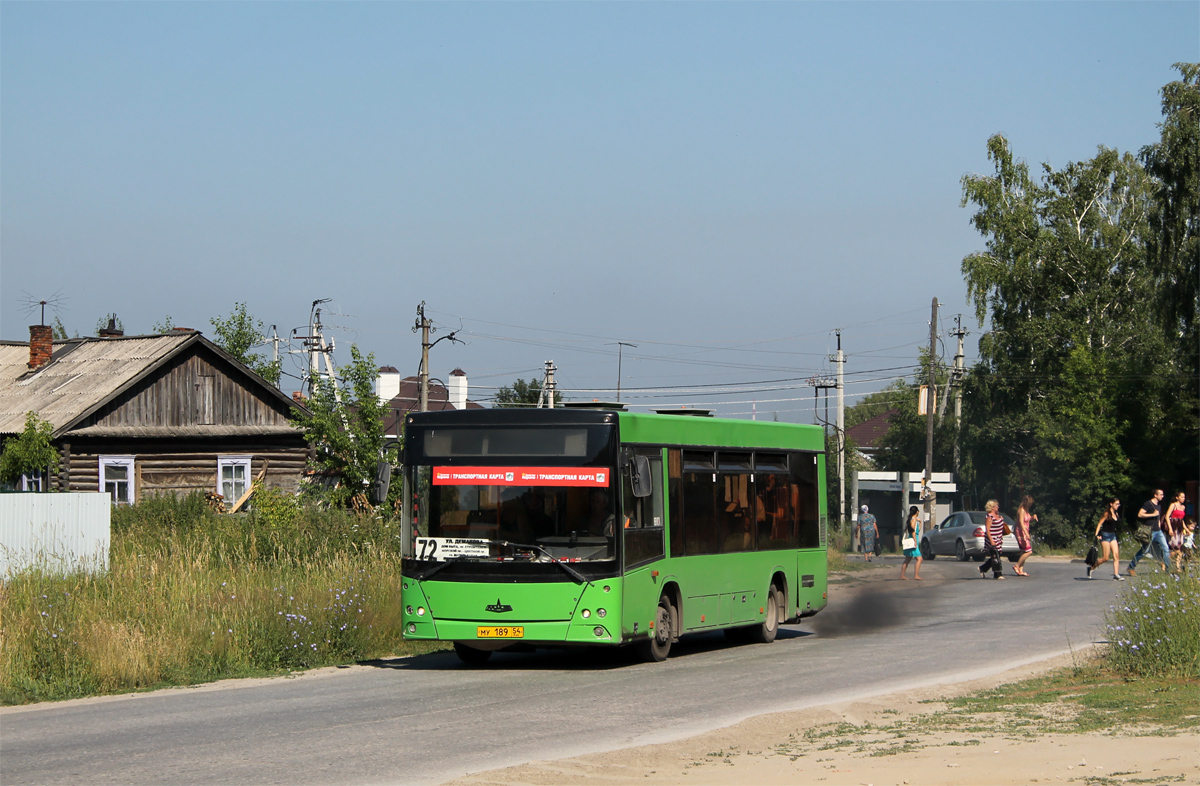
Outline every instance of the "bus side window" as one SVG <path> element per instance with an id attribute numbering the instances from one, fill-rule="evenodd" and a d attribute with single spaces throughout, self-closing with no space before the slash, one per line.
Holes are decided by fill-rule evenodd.
<path id="1" fill-rule="evenodd" d="M 670 557 L 684 557 L 685 551 L 682 492 L 682 451 L 676 447 L 667 450 L 668 464 L 668 483 L 670 534 Z"/>
<path id="2" fill-rule="evenodd" d="M 820 531 L 817 465 L 812 459 L 812 454 L 795 453 L 790 455 L 790 478 L 795 500 L 796 544 L 799 548 L 817 548 L 820 544 Z"/>

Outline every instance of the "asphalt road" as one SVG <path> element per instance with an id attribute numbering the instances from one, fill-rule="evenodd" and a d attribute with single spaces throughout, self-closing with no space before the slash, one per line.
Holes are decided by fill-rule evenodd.
<path id="1" fill-rule="evenodd" d="M 980 579 L 975 564 L 939 559 L 923 566 L 924 581 L 852 581 L 831 587 L 831 607 L 801 625 L 785 627 L 771 645 L 729 645 L 719 633 L 684 638 L 664 664 L 639 664 L 612 652 L 554 651 L 496 655 L 485 669 L 465 669 L 452 653 L 438 653 L 305 676 L 3 710 L 0 714 L 0 779 L 5 785 L 106 783 L 435 784 L 466 773 L 539 759 L 557 758 L 685 737 L 764 713 L 791 710 L 930 684 L 970 679 L 1093 644 L 1103 638 L 1103 614 L 1121 585 L 1110 578 L 1085 581 L 1081 562 L 1031 561 L 1030 578 Z M 874 578 L 898 573 L 898 561 L 887 561 Z"/>

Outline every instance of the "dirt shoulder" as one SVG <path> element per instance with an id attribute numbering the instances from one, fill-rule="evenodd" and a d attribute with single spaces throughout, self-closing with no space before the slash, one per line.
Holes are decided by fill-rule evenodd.
<path id="1" fill-rule="evenodd" d="M 1069 724 L 1070 709 L 1050 704 L 1031 714 L 1003 711 L 968 714 L 949 712 L 952 701 L 1071 666 L 1084 655 L 1076 652 L 970 681 L 881 695 L 874 698 L 752 718 L 728 727 L 682 740 L 480 772 L 448 782 L 443 786 L 547 786 L 563 784 L 776 784 L 819 783 L 831 786 L 954 785 L 973 783 L 1001 786 L 1042 783 L 1103 785 L 1125 783 L 1200 783 L 1200 734 L 1190 730 L 1174 732 L 1150 725 L 1128 726 L 1083 733 L 1061 733 Z M 897 561 L 885 560 L 831 577 L 831 592 L 851 594 L 876 582 L 896 580 Z M 1062 711 L 1064 723 L 1046 722 L 1046 715 Z"/>
<path id="2" fill-rule="evenodd" d="M 475 774 L 448 782 L 445 786 L 588 784 L 773 784 L 820 783 L 832 786 L 936 785 L 1065 783 L 1094 784 L 1141 783 L 1200 783 L 1200 734 L 1188 732 L 1165 736 L 1150 726 L 1091 733 L 1034 733 L 998 713 L 972 716 L 970 728 L 946 728 L 945 718 L 932 722 L 954 697 L 976 693 L 1072 665 L 1072 656 L 1063 656 L 969 682 L 884 695 L 872 700 L 828 705 L 801 711 L 764 715 L 712 732 L 679 741 L 550 761 L 541 761 Z"/>

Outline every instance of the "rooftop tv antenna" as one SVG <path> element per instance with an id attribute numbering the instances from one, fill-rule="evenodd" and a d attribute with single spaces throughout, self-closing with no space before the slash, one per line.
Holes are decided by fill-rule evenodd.
<path id="1" fill-rule="evenodd" d="M 48 298 L 40 299 L 26 292 L 23 293 L 22 308 L 23 313 L 30 314 L 40 311 L 40 325 L 45 325 L 45 312 L 48 305 L 56 315 L 61 310 L 65 310 L 65 302 L 67 298 L 62 295 L 61 288 Z"/>

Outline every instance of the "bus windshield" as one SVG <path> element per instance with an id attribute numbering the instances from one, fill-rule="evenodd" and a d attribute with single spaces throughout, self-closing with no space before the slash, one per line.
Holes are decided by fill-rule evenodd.
<path id="1" fill-rule="evenodd" d="M 567 561 L 599 561 L 615 559 L 616 501 L 611 469 L 591 467 L 490 466 L 480 467 L 426 465 L 413 468 L 412 488 L 417 490 L 413 511 L 414 555 L 417 559 L 557 559 Z"/>

